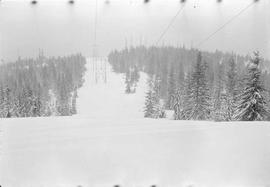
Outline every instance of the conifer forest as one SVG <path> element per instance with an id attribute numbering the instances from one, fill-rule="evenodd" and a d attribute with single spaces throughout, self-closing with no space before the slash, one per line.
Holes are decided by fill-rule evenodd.
<path id="1" fill-rule="evenodd" d="M 213 52 L 202 52 L 196 49 L 187 49 L 184 47 L 144 47 L 142 46 L 126 48 L 123 50 L 110 52 L 109 61 L 115 72 L 124 74 L 126 78 L 126 93 L 130 93 L 135 92 L 140 70 L 148 75 L 148 88 L 145 98 L 144 116 L 148 118 L 162 118 L 166 117 L 166 110 L 174 110 L 173 118 L 176 120 L 200 120 L 223 121 L 242 121 L 269 120 L 270 86 L 269 61 L 263 59 L 256 50 L 252 56 L 243 56 L 232 53 L 224 53 L 219 51 Z"/>
<path id="2" fill-rule="evenodd" d="M 6 63 L 0 65 L 0 117 L 4 118 L 19 117 L 29 117 L 52 116 L 66 116 L 76 114 L 76 108 L 77 90 L 82 86 L 86 60 L 82 55 L 78 54 L 62 57 L 45 57 L 42 53 L 36 58 L 19 58 L 14 62 Z"/>

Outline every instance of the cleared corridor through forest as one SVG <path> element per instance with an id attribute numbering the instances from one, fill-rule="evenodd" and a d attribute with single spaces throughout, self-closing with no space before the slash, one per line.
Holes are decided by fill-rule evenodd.
<path id="1" fill-rule="evenodd" d="M 102 119 L 107 117 L 112 118 L 143 118 L 144 102 L 145 95 L 146 89 L 146 76 L 144 73 L 140 73 L 140 80 L 137 87 L 135 94 L 125 94 L 125 79 L 124 74 L 118 74 L 114 73 L 111 67 L 106 58 L 101 58 L 97 60 L 91 58 L 87 58 L 87 69 L 84 80 L 85 80 L 83 87 L 78 90 L 77 108 L 78 116 L 85 116 L 95 118 L 100 118 Z"/>

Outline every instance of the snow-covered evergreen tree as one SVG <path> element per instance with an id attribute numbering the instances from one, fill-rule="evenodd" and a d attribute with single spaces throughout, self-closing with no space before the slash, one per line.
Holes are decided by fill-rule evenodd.
<path id="1" fill-rule="evenodd" d="M 138 67 L 135 65 L 136 66 L 132 69 L 131 76 L 131 80 L 130 78 L 131 82 L 132 85 L 135 93 L 137 85 L 137 84 L 140 78 L 140 75 Z"/>
<path id="2" fill-rule="evenodd" d="M 72 95 L 71 102 L 71 112 L 72 114 L 76 114 L 77 113 L 76 106 L 76 100 L 78 96 L 77 92 L 77 88 L 75 88 Z"/>
<path id="3" fill-rule="evenodd" d="M 135 93 L 136 91 L 137 84 L 139 80 L 140 75 L 139 72 L 139 68 L 138 70 L 137 66 L 133 66 L 135 67 L 129 68 L 127 69 L 125 73 L 125 85 L 126 83 L 125 93 L 130 94 Z"/>
<path id="4" fill-rule="evenodd" d="M 58 112 L 61 116 L 67 116 L 71 114 L 70 109 L 71 111 L 70 102 L 69 104 L 69 99 L 71 95 L 69 91 L 67 90 L 69 89 L 67 79 L 69 78 L 62 75 L 62 76 L 58 78 L 59 83 L 58 88 L 57 108 Z"/>
<path id="5" fill-rule="evenodd" d="M 182 89 L 184 84 L 185 76 L 184 67 L 183 69 L 183 64 L 181 61 L 178 65 L 178 66 L 177 81 L 176 79 L 177 83 L 177 87 L 178 89 Z"/>
<path id="6" fill-rule="evenodd" d="M 235 61 L 233 57 L 229 60 L 229 66 L 227 74 L 226 91 L 226 121 L 232 121 L 236 106 L 236 97 L 238 93 L 238 87 L 237 89 L 238 81 L 237 70 Z"/>
<path id="7" fill-rule="evenodd" d="M 166 107 L 169 109 L 173 109 L 174 102 L 174 98 L 176 93 L 177 88 L 176 87 L 177 85 L 176 84 L 177 82 L 176 77 L 173 66 L 171 66 L 170 71 L 170 73 L 168 79 L 168 92 L 167 96 Z"/>
<path id="8" fill-rule="evenodd" d="M 5 117 L 5 111 L 4 113 L 5 103 L 5 94 L 4 89 L 1 85 L 0 88 L 0 115 L 1 119 L 3 117 Z"/>
<path id="9" fill-rule="evenodd" d="M 12 117 L 11 111 L 12 107 L 11 94 L 11 90 L 7 85 L 4 89 L 3 94 L 4 94 L 4 98 L 3 109 L 4 117 L 10 118 L 11 117 Z"/>
<path id="10" fill-rule="evenodd" d="M 49 96 L 47 103 L 46 102 L 46 107 L 44 111 L 44 115 L 47 116 L 57 116 L 61 114 L 58 113 L 57 106 L 57 99 L 56 95 L 53 90 L 49 90 L 49 94 L 48 98 Z"/>
<path id="11" fill-rule="evenodd" d="M 129 69 L 127 73 L 126 71 L 125 82 L 126 86 L 125 91 L 125 93 L 130 94 L 131 92 L 131 86 L 130 75 L 130 71 Z"/>
<path id="12" fill-rule="evenodd" d="M 265 120 L 269 117 L 269 113 L 264 96 L 265 89 L 263 84 L 261 80 L 261 72 L 259 68 L 259 67 L 261 60 L 258 52 L 254 52 L 254 57 L 252 58 L 248 67 L 248 73 L 246 78 L 245 79 L 245 87 L 243 91 L 239 96 L 240 101 L 239 102 L 236 111 L 235 119 L 243 121 L 256 121 Z"/>
<path id="13" fill-rule="evenodd" d="M 214 98 L 212 118 L 216 121 L 224 121 L 226 118 L 226 97 L 226 92 L 224 86 L 224 66 L 223 64 L 219 64 L 218 73 L 217 79 L 215 85 Z"/>
<path id="14" fill-rule="evenodd" d="M 160 80 L 159 78 L 154 76 L 155 77 L 151 77 L 148 81 L 149 91 L 147 92 L 145 106 L 144 115 L 145 117 L 154 118 L 165 118 L 166 116 L 164 105 L 161 101 L 160 96 Z"/>
<path id="15" fill-rule="evenodd" d="M 32 109 L 34 101 L 34 97 L 33 92 L 29 87 L 23 89 L 23 92 L 20 98 L 19 104 L 20 110 L 20 117 L 30 117 L 32 113 Z"/>
<path id="16" fill-rule="evenodd" d="M 193 93 L 189 96 L 191 97 L 193 106 L 192 111 L 190 117 L 190 119 L 197 120 L 208 120 L 210 117 L 211 108 L 210 101 L 211 97 L 210 96 L 206 75 L 206 67 L 205 63 L 202 62 L 202 56 L 201 52 L 199 52 L 197 57 L 197 61 L 194 67 L 194 71 L 192 72 L 191 83 L 191 93 Z"/>
<path id="17" fill-rule="evenodd" d="M 154 114 L 154 118 L 165 118 L 166 116 L 164 104 L 161 100 L 161 80 L 158 75 L 154 79 L 153 89 L 154 99 L 154 105 L 155 103 L 154 108 L 155 112 Z"/>
<path id="18" fill-rule="evenodd" d="M 182 106 L 183 108 L 182 103 L 183 105 L 182 98 L 182 92 L 180 88 L 178 89 L 177 89 L 176 93 L 175 93 L 173 102 L 174 118 L 176 120 L 181 120 L 182 118 Z"/>
<path id="19" fill-rule="evenodd" d="M 42 116 L 42 109 L 41 111 L 42 107 L 42 104 L 40 96 L 35 96 L 32 101 L 32 105 L 31 110 L 30 117 L 35 117 Z"/>
<path id="20" fill-rule="evenodd" d="M 174 119 L 177 120 L 182 120 L 183 118 L 184 99 L 185 91 L 185 86 L 188 86 L 188 84 L 186 84 L 185 75 L 182 63 L 179 63 L 178 68 L 179 68 L 176 82 L 177 82 L 177 84 L 174 93 L 173 101 L 173 105 L 172 107 L 174 111 Z"/>
<path id="21" fill-rule="evenodd" d="M 148 118 L 152 118 L 153 115 L 155 111 L 154 108 L 155 103 L 154 105 L 154 103 L 153 94 L 151 89 L 150 88 L 146 95 L 145 103 L 144 116 L 144 117 Z"/>
<path id="22" fill-rule="evenodd" d="M 191 72 L 188 72 L 188 73 L 185 78 L 184 83 L 184 88 L 182 98 L 183 98 L 182 107 L 182 109 L 178 108 L 180 109 L 175 108 L 175 113 L 174 115 L 176 119 L 176 115 L 178 119 L 189 120 L 191 117 L 191 115 L 194 103 L 193 104 L 192 91 L 192 77 Z M 182 105 L 175 103 L 178 105 L 175 105 L 179 107 Z M 177 112 L 181 111 L 180 112 L 180 113 Z"/>

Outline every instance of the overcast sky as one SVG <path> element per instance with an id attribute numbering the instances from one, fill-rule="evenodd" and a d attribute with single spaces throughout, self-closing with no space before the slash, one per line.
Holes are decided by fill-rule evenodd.
<path id="1" fill-rule="evenodd" d="M 69 5 L 66 0 L 38 0 L 38 5 L 31 5 L 29 0 L 3 0 L 0 4 L 0 57 L 6 61 L 15 59 L 19 55 L 23 57 L 28 57 L 37 56 L 39 48 L 44 50 L 45 55 L 53 56 L 64 55 L 79 52 L 87 56 L 91 56 L 92 52 L 94 37 L 94 30 L 95 0 L 77 0 L 73 6 Z M 114 49 L 122 49 L 127 44 L 139 45 L 140 43 L 148 45 L 155 45 L 156 41 L 180 8 L 184 5 L 177 0 L 151 0 L 148 4 L 144 4 L 142 0 L 110 0 L 110 4 L 106 4 L 104 0 L 98 0 L 98 9 L 97 40 L 99 55 L 104 56 Z M 185 7 L 163 38 L 160 44 L 183 45 L 197 47 L 199 42 L 203 40 L 247 6 L 254 0 L 225 0 L 221 3 L 217 3 L 216 0 L 187 0 Z M 259 2 L 251 6 L 233 21 L 198 48 L 212 51 L 218 49 L 224 51 L 234 51 L 241 54 L 249 54 L 255 50 L 259 50 L 264 57 L 270 58 L 270 0 L 260 0 Z"/>

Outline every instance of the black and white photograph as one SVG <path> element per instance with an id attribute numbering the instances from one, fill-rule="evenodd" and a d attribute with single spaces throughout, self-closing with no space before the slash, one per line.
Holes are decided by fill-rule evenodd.
<path id="1" fill-rule="evenodd" d="M 0 0 L 0 187 L 270 187 L 270 0 Z"/>

